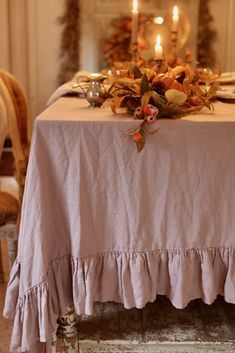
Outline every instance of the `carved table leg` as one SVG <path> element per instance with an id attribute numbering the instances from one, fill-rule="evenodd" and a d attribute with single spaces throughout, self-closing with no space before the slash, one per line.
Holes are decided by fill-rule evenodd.
<path id="1" fill-rule="evenodd" d="M 51 353 L 56 353 L 57 336 L 57 332 L 56 331 L 52 333 L 51 340 Z"/>
<path id="2" fill-rule="evenodd" d="M 56 353 L 78 353 L 79 351 L 78 337 L 77 322 L 77 317 L 74 310 L 74 306 L 72 305 L 67 307 L 68 311 L 69 312 L 65 315 L 59 317 L 57 321 L 58 325 L 59 325 L 57 331 Z"/>

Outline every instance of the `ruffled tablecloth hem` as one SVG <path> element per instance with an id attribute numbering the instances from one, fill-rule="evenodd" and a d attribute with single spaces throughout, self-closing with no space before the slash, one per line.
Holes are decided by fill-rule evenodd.
<path id="1" fill-rule="evenodd" d="M 224 295 L 225 301 L 235 304 L 235 248 L 216 248 L 181 250 L 131 251 L 119 251 L 107 252 L 79 259 L 69 255 L 64 256 L 50 262 L 47 275 L 47 280 L 36 284 L 21 294 L 19 294 L 21 275 L 21 268 L 17 259 L 11 272 L 11 276 L 7 291 L 4 313 L 4 317 L 14 319 L 14 323 L 10 350 L 18 352 L 31 351 L 31 347 L 42 342 L 47 342 L 47 352 L 51 351 L 49 345 L 51 334 L 56 327 L 56 316 L 66 314 L 66 306 L 73 301 L 76 313 L 80 314 L 92 315 L 94 302 L 98 301 L 103 302 L 111 301 L 123 303 L 125 308 L 143 308 L 147 302 L 154 302 L 157 294 L 166 295 L 176 308 L 184 308 L 192 299 L 201 298 L 206 304 L 211 304 L 219 294 Z"/>

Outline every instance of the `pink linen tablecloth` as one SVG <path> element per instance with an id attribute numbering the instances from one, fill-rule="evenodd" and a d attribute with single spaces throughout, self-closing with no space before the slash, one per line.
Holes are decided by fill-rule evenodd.
<path id="1" fill-rule="evenodd" d="M 73 98 L 61 98 L 43 112 L 35 122 L 23 203 L 20 231 L 18 256 L 13 268 L 7 291 L 4 313 L 6 317 L 15 319 L 10 350 L 22 352 L 32 349 L 38 353 L 43 351 L 43 342 L 48 342 L 46 351 L 50 351 L 50 336 L 56 325 L 56 316 L 66 313 L 66 305 L 73 301 L 77 314 L 92 314 L 94 301 L 115 301 L 123 303 L 126 308 L 136 307 L 141 308 L 148 302 L 154 301 L 157 294 L 167 295 L 175 307 L 184 308 L 191 299 L 200 298 L 210 305 L 219 293 L 224 296 L 227 302 L 235 303 L 235 106 L 216 102 L 214 115 L 206 111 L 200 115 L 195 115 L 176 120 L 159 120 L 160 131 L 155 135 L 148 136 L 147 144 L 144 150 L 138 155 L 134 142 L 124 132 L 137 126 L 137 122 L 127 117 L 116 117 L 110 112 L 110 108 L 88 109 L 86 101 Z"/>

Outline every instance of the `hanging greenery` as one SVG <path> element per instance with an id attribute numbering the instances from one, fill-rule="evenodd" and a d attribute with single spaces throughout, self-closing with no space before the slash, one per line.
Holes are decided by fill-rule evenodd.
<path id="1" fill-rule="evenodd" d="M 200 0 L 199 11 L 198 33 L 197 48 L 197 59 L 200 66 L 207 67 L 215 67 L 216 63 L 216 53 L 213 47 L 214 42 L 217 38 L 217 33 L 214 27 L 214 20 L 211 14 L 210 9 L 210 0 Z"/>
<path id="2" fill-rule="evenodd" d="M 64 13 L 58 20 L 63 27 L 61 41 L 60 52 L 60 56 L 62 60 L 59 73 L 58 80 L 60 85 L 67 81 L 71 79 L 74 74 L 79 68 L 79 39 L 80 35 L 79 26 L 79 0 L 65 0 L 64 9 Z"/>

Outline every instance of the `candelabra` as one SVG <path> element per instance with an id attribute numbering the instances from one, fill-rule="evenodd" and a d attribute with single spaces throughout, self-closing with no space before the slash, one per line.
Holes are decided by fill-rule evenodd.
<path id="1" fill-rule="evenodd" d="M 131 56 L 131 61 L 135 63 L 139 62 L 138 61 L 138 42 L 135 42 L 131 41 L 130 46 L 130 51 L 129 49 Z"/>
<path id="2" fill-rule="evenodd" d="M 157 72 L 159 75 L 162 71 L 162 68 L 164 63 L 164 59 L 155 59 L 155 61 L 157 68 Z"/>
<path id="3" fill-rule="evenodd" d="M 171 34 L 171 49 L 173 60 L 174 65 L 176 65 L 177 61 L 178 53 L 178 31 L 172 31 Z"/>

